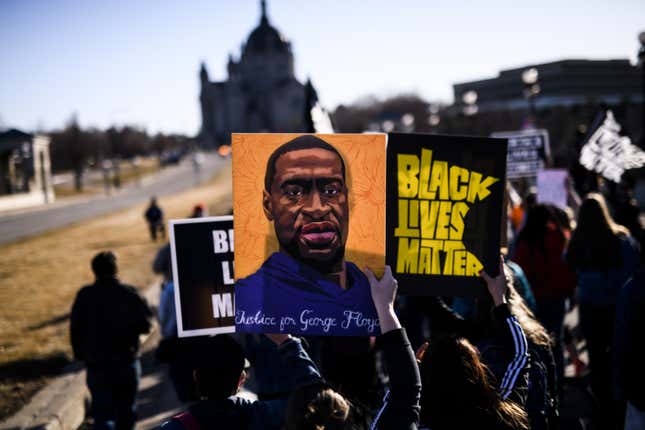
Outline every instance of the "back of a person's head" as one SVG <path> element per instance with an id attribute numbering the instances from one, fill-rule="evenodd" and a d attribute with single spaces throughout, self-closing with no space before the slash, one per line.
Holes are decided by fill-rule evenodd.
<path id="1" fill-rule="evenodd" d="M 620 241 L 620 236 L 628 235 L 628 231 L 623 227 L 615 223 L 608 210 L 604 197 L 598 193 L 590 193 L 584 199 L 579 210 L 576 228 L 573 233 L 568 249 L 568 261 L 576 268 L 604 269 L 617 266 L 621 264 Z"/>
<path id="2" fill-rule="evenodd" d="M 477 350 L 467 339 L 450 336 L 441 336 L 433 340 L 421 363 L 420 368 L 423 389 L 421 399 L 421 423 L 436 430 L 449 429 L 482 428 L 491 423 L 499 423 L 510 428 L 526 429 L 526 413 L 518 406 L 513 403 L 502 400 L 492 380 L 490 371 L 481 361 Z"/>
<path id="3" fill-rule="evenodd" d="M 322 382 L 297 388 L 290 396 L 287 408 L 286 426 L 287 430 L 338 430 L 350 428 L 350 414 L 351 404 L 341 395 Z"/>
<path id="4" fill-rule="evenodd" d="M 528 210 L 525 224 L 518 235 L 518 240 L 525 240 L 532 244 L 544 244 L 544 237 L 548 223 L 554 221 L 554 216 L 549 207 L 544 204 L 535 204 Z"/>
<path id="5" fill-rule="evenodd" d="M 92 271 L 97 279 L 109 279 L 114 277 L 117 273 L 117 267 L 116 258 L 115 254 L 110 251 L 101 252 L 94 256 L 91 262 Z"/>
<path id="6" fill-rule="evenodd" d="M 242 347 L 230 336 L 222 334 L 210 337 L 199 337 L 182 339 L 181 354 L 186 356 L 193 369 L 198 394 L 201 398 L 216 399 L 225 399 L 236 393 L 239 387 L 245 364 L 245 357 Z"/>

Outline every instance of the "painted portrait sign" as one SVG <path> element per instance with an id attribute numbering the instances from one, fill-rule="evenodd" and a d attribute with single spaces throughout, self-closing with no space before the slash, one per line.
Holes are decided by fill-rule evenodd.
<path id="1" fill-rule="evenodd" d="M 242 332 L 276 332 L 317 335 L 377 335 L 379 331 L 377 316 L 363 269 L 367 267 L 382 274 L 385 258 L 385 134 L 361 135 L 233 134 L 233 188 L 236 247 L 235 261 L 236 283 L 236 328 Z"/>
<path id="2" fill-rule="evenodd" d="M 222 216 L 176 220 L 170 220 L 170 238 L 178 336 L 183 337 L 235 332 L 234 315 L 234 290 L 233 263 L 234 255 L 233 216 Z"/>
<path id="3" fill-rule="evenodd" d="M 478 275 L 484 267 L 490 275 L 497 275 L 499 261 L 507 143 L 505 139 L 496 139 L 416 134 L 389 134 L 387 149 L 387 263 L 391 266 L 401 292 L 413 295 L 476 296 L 484 293 L 484 285 Z"/>

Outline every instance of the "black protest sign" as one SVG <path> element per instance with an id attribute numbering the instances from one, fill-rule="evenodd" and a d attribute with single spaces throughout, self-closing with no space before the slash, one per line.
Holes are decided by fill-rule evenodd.
<path id="1" fill-rule="evenodd" d="M 497 132 L 492 134 L 491 137 L 508 139 L 507 170 L 507 179 L 513 179 L 527 177 L 536 177 L 538 171 L 542 170 L 549 164 L 550 154 L 548 131 L 543 129 L 536 129 L 532 130 L 524 130 L 508 132 Z"/>
<path id="2" fill-rule="evenodd" d="M 178 334 L 181 337 L 235 332 L 234 307 L 234 292 L 233 263 L 234 259 L 233 232 L 233 216 L 228 216 L 177 220 L 170 221 L 170 232 Z"/>
<path id="3" fill-rule="evenodd" d="M 477 296 L 485 292 L 484 282 L 479 279 L 479 271 L 484 268 L 492 276 L 498 274 L 507 146 L 506 140 L 500 139 L 414 134 L 388 134 L 387 154 L 386 263 L 391 266 L 402 293 L 414 295 Z"/>

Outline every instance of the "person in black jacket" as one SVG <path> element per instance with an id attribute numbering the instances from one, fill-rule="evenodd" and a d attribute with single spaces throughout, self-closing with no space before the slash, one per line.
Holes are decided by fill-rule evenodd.
<path id="1" fill-rule="evenodd" d="M 368 268 L 365 272 L 370 284 L 372 298 L 378 314 L 381 334 L 377 339 L 382 349 L 390 380 L 389 389 L 386 394 L 381 407 L 371 423 L 371 429 L 387 429 L 416 430 L 419 422 L 421 383 L 417 362 L 405 331 L 394 312 L 393 304 L 396 295 L 397 283 L 393 277 L 390 267 L 386 266 L 383 278 L 378 281 Z M 308 430 L 321 429 L 332 430 L 367 429 L 370 419 L 363 411 L 323 382 L 319 382 L 295 391 L 288 402 L 286 430 Z"/>
<path id="2" fill-rule="evenodd" d="M 140 297 L 134 288 L 120 283 L 116 277 L 117 271 L 116 256 L 110 251 L 98 253 L 92 260 L 91 265 L 96 278 L 95 283 L 84 287 L 79 291 L 72 307 L 70 331 L 72 345 L 75 358 L 84 362 L 87 369 L 87 384 L 92 396 L 92 413 L 96 430 L 111 429 L 132 429 L 136 420 L 136 405 L 135 401 L 141 369 L 138 358 L 139 344 L 139 335 L 149 332 L 152 313 L 144 299 Z"/>

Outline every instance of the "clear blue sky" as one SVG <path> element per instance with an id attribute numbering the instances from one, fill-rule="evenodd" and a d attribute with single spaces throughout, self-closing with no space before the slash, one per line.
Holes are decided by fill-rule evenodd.
<path id="1" fill-rule="evenodd" d="M 259 21 L 259 0 L 184 0 L 180 1 L 124 0 L 0 0 L 0 127 L 18 127 L 28 130 L 60 128 L 75 111 L 82 125 L 104 127 L 113 124 L 138 124 L 153 131 L 196 133 L 200 124 L 197 71 L 201 60 L 206 61 L 212 80 L 224 79 L 228 52 L 238 56 L 241 44 Z M 430 100 L 452 102 L 452 83 L 494 76 L 500 69 L 568 58 L 629 58 L 634 62 L 638 48 L 637 34 L 645 29 L 645 3 L 641 0 L 545 0 L 541 1 L 485 0 L 474 1 L 414 0 L 330 0 L 320 1 L 268 0 L 269 19 L 293 44 L 298 79 L 310 76 L 328 110 L 368 94 L 382 96 L 402 91 L 416 91 Z"/>

